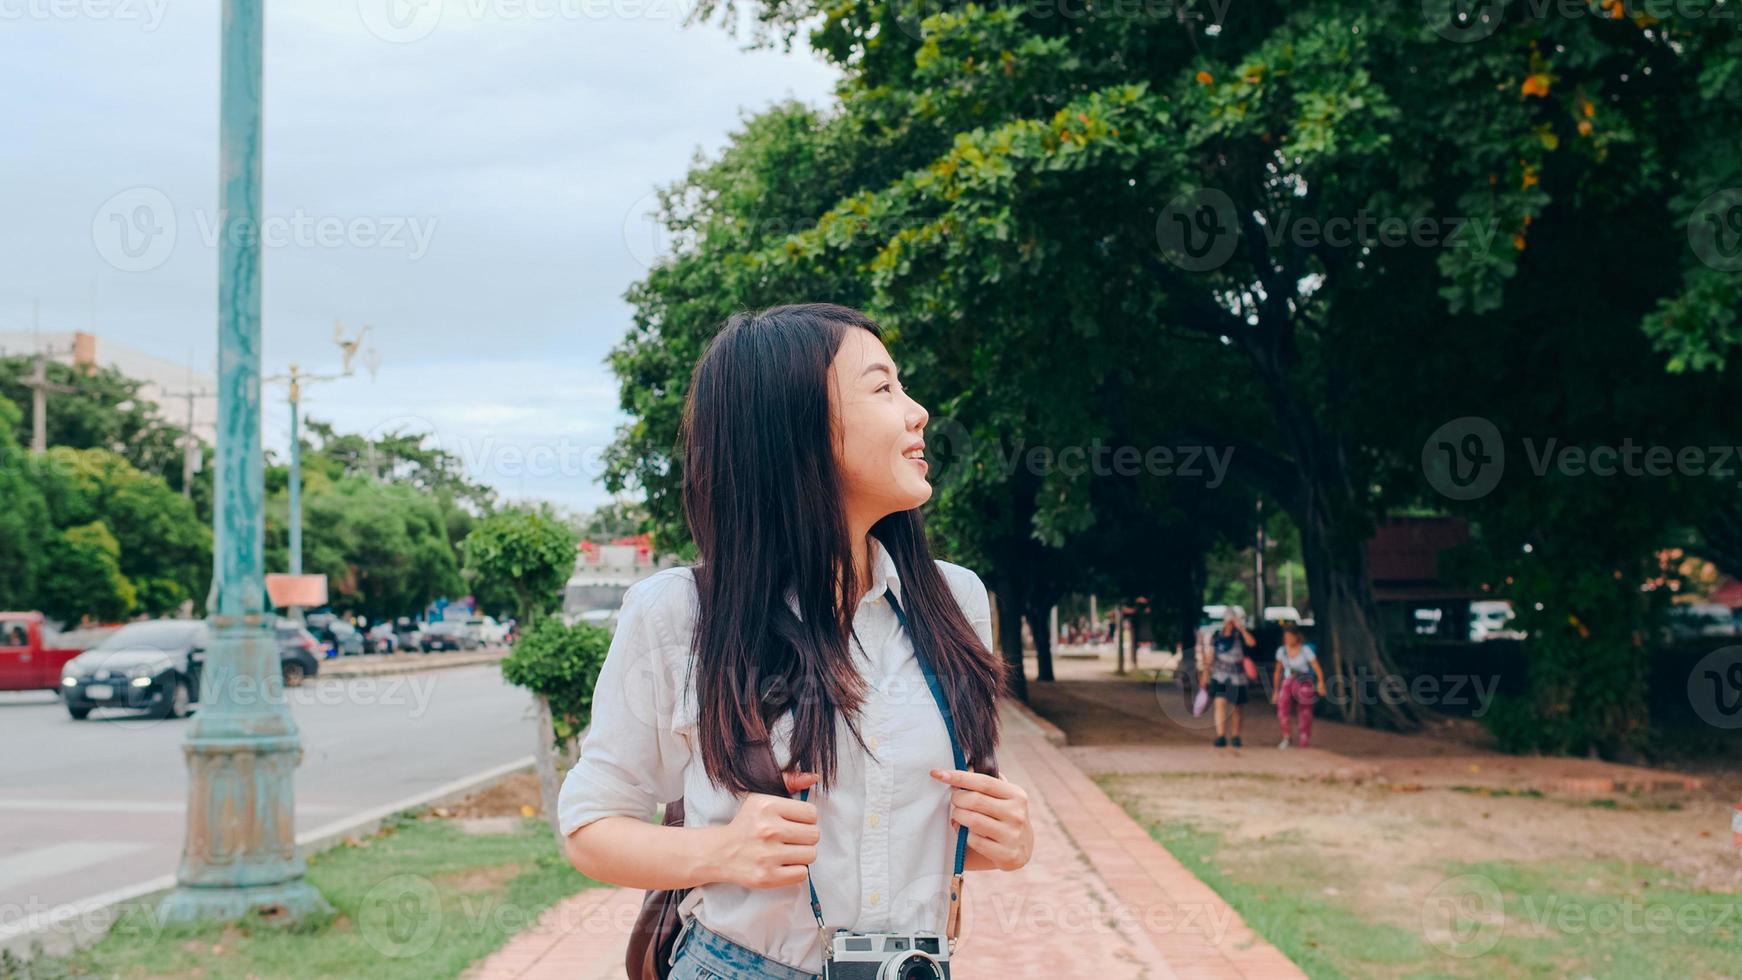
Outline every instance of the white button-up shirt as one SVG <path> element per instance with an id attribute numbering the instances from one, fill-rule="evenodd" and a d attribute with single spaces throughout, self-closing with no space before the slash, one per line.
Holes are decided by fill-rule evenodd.
<path id="1" fill-rule="evenodd" d="M 837 716 L 838 778 L 826 794 L 812 788 L 809 800 L 817 806 L 820 839 L 811 872 L 826 925 L 867 932 L 944 931 L 956 836 L 949 830 L 950 787 L 930 777 L 929 770 L 955 768 L 947 730 L 907 637 L 883 593 L 886 586 L 902 599 L 894 562 L 872 538 L 872 583 L 854 614 L 853 656 L 869 686 L 859 719 L 868 755 Z M 582 743 L 580 760 L 566 776 L 558 802 L 563 834 L 610 815 L 652 820 L 658 803 L 684 798 L 686 827 L 730 824 L 743 799 L 710 783 L 694 736 L 697 716 L 693 681 L 687 669 L 699 601 L 691 569 L 675 566 L 637 583 L 626 592 L 614 637 L 594 690 L 590 728 Z M 787 965 L 820 974 L 824 951 L 804 883 L 768 890 L 715 881 L 692 889 L 679 909 L 725 937 Z M 978 576 L 967 568 L 939 560 L 938 566 L 967 619 L 988 649 L 992 649 L 989 596 Z M 785 713 L 769 735 L 776 759 L 784 767 L 791 757 L 792 715 Z"/>

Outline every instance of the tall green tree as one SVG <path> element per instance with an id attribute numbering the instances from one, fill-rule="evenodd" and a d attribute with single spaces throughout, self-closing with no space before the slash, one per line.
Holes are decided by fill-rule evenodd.
<path id="1" fill-rule="evenodd" d="M 560 604 L 562 591 L 575 565 L 576 541 L 574 531 L 567 523 L 546 512 L 534 510 L 502 511 L 479 522 L 462 544 L 465 568 L 479 593 L 511 594 L 517 621 L 527 627 L 554 605 Z"/>
<path id="2" fill-rule="evenodd" d="M 141 394 L 145 383 L 108 366 L 76 367 L 52 361 L 45 366 L 49 382 L 58 388 L 48 397 L 47 445 L 83 449 L 104 449 L 118 454 L 136 469 L 161 477 L 173 490 L 182 490 L 185 430 L 173 420 L 174 406 L 162 406 Z M 33 395 L 26 383 L 35 374 L 34 358 L 26 356 L 0 357 L 0 395 L 23 407 L 23 414 L 10 425 L 22 446 L 30 443 L 33 420 L 28 417 Z M 209 464 L 197 474 L 192 492 L 204 515 L 209 517 Z M 210 463 L 211 448 L 201 443 L 199 450 Z"/>
<path id="3" fill-rule="evenodd" d="M 96 622 L 113 622 L 125 618 L 137 609 L 137 591 L 121 570 L 122 547 L 101 520 L 61 530 L 49 538 L 44 560 L 49 568 L 38 590 L 36 604 L 45 615 L 71 626 L 79 624 L 87 617 Z"/>
<path id="4" fill-rule="evenodd" d="M 981 445 L 1012 428 L 1050 445 L 1092 437 L 1104 416 L 1068 394 L 1086 388 L 1105 403 L 1127 363 L 1178 385 L 1180 357 L 1201 352 L 1194 390 L 1221 393 L 1183 419 L 1211 444 L 1233 446 L 1241 480 L 1290 512 L 1333 670 L 1347 679 L 1395 672 L 1377 623 L 1365 545 L 1388 503 L 1432 493 L 1422 479 L 1386 486 L 1399 447 L 1368 435 L 1370 419 L 1409 402 L 1386 355 L 1423 359 L 1483 316 L 1524 323 L 1532 312 L 1581 300 L 1593 272 L 1627 296 L 1602 312 L 1663 338 L 1666 315 L 1683 335 L 1722 328 L 1724 290 L 1676 244 L 1688 219 L 1686 173 L 1699 172 L 1702 189 L 1735 183 L 1736 26 L 1725 18 L 1609 16 L 1619 4 L 1568 13 L 1521 4 L 1409 7 L 1346 2 L 1036 8 L 1032 4 L 774 0 L 744 6 L 787 41 L 801 34 L 845 73 L 833 107 L 808 119 L 783 106 L 750 123 L 720 159 L 662 197 L 677 252 L 630 295 L 640 311 L 619 374 L 659 394 L 625 399 L 636 419 L 622 455 L 662 437 L 693 353 L 709 295 L 740 304 L 822 296 L 862 301 L 965 395 L 958 409 Z M 1095 520 L 1088 483 L 1055 474 L 996 514 L 1028 515 L 1034 540 L 1058 546 Z M 1540 269 L 1566 270 L 1596 237 L 1650 244 L 1652 255 L 1613 252 L 1574 276 L 1532 275 L 1535 254 L 1562 244 L 1569 249 Z M 845 147 L 854 161 L 770 206 L 757 189 L 796 184 L 774 172 L 793 159 L 800 177 Z M 1354 715 L 1403 727 L 1415 722 L 1410 705 L 1355 703 Z M 663 457 L 638 468 L 655 493 L 674 486 Z M 1663 271 L 1685 266 L 1685 290 Z M 837 197 L 818 214 L 813 194 Z"/>
<path id="5" fill-rule="evenodd" d="M 327 575 L 330 606 L 336 611 L 362 614 L 372 621 L 417 613 L 436 598 L 458 594 L 464 588 L 456 552 L 448 539 L 443 512 L 438 502 L 410 486 L 380 482 L 366 475 L 346 475 L 334 480 L 318 469 L 306 475 L 303 497 L 303 568 L 306 573 Z M 272 569 L 288 569 L 288 494 L 280 490 L 268 500 L 266 561 Z"/>
<path id="6" fill-rule="evenodd" d="M 131 585 L 136 610 L 156 616 L 171 613 L 187 601 L 203 605 L 210 577 L 212 537 L 209 525 L 199 518 L 192 503 L 174 491 L 162 477 L 137 469 L 122 456 L 109 450 L 52 447 L 37 465 L 38 479 L 54 525 L 63 529 L 101 522 L 116 542 L 118 569 Z"/>
<path id="7" fill-rule="evenodd" d="M 46 505 L 32 475 L 29 457 L 15 436 L 22 414 L 14 403 L 0 394 L 0 609 L 30 608 L 36 605 L 37 587 L 45 559 L 44 550 L 45 529 L 49 527 Z"/>

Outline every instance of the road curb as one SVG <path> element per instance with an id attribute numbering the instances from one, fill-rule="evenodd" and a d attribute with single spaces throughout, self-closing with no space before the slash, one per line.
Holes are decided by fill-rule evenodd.
<path id="1" fill-rule="evenodd" d="M 406 655 L 406 660 L 386 663 L 376 662 L 355 663 L 362 657 L 336 658 L 321 661 L 316 674 L 307 680 L 317 682 L 323 679 L 339 679 L 415 673 L 480 665 L 498 664 L 510 654 L 509 648 L 501 648 L 487 653 L 463 654 L 430 654 L 413 657 Z M 371 661 L 381 655 L 373 655 Z"/>
<path id="2" fill-rule="evenodd" d="M 101 940 L 125 906 L 140 904 L 175 887 L 176 877 L 171 873 L 56 907 L 17 923 L 0 926 L 0 950 L 24 962 L 41 955 L 63 955 Z M 365 836 L 379 829 L 388 819 L 401 812 L 448 804 L 534 765 L 534 757 L 529 755 L 299 834 L 296 841 L 304 858 L 340 845 L 348 838 Z"/>

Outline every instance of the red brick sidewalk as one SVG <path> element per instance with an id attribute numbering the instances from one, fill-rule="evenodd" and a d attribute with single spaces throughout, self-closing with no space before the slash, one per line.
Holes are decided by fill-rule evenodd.
<path id="1" fill-rule="evenodd" d="M 1017 704 L 1004 704 L 1004 740 L 998 755 L 1006 777 L 1027 788 L 1036 832 L 1036 854 L 1028 866 L 1016 872 L 971 872 L 967 879 L 962 937 L 951 964 L 957 978 L 1136 980 L 1140 978 L 1284 978 L 1304 976 L 1282 954 L 1254 934 L 1226 904 L 1159 846 L 1047 739 L 1057 731 Z M 467 974 L 479 980 L 525 979 L 600 980 L 623 977 L 622 953 L 642 892 L 601 888 L 583 892 L 552 908 L 535 924 Z"/>

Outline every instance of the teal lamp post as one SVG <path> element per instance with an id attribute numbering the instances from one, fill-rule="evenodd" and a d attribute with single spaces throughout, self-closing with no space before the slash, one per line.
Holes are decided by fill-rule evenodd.
<path id="1" fill-rule="evenodd" d="M 211 640 L 202 671 L 200 707 L 182 745 L 189 775 L 186 836 L 175 889 L 159 905 L 161 920 L 237 919 L 256 909 L 277 919 L 331 910 L 323 896 L 302 878 L 306 868 L 295 841 L 293 773 L 303 754 L 298 731 L 283 694 L 273 612 L 265 602 L 260 350 L 260 257 L 263 0 L 223 0 L 221 53 L 218 397 L 212 586 L 207 600 Z"/>
<path id="2" fill-rule="evenodd" d="M 312 374 L 302 371 L 297 363 L 292 363 L 287 374 L 271 376 L 264 380 L 287 385 L 290 416 L 290 433 L 288 495 L 288 573 L 294 576 L 302 575 L 302 534 L 300 426 L 300 406 L 302 389 L 309 384 L 352 377 L 354 373 L 353 360 L 370 326 L 366 323 L 352 340 L 346 340 L 342 324 L 334 322 L 334 339 L 343 354 L 342 372 L 334 374 Z M 378 370 L 380 358 L 374 347 L 364 350 L 364 360 L 372 380 Z M 290 607 L 290 617 L 300 621 L 304 618 L 302 607 Z"/>

